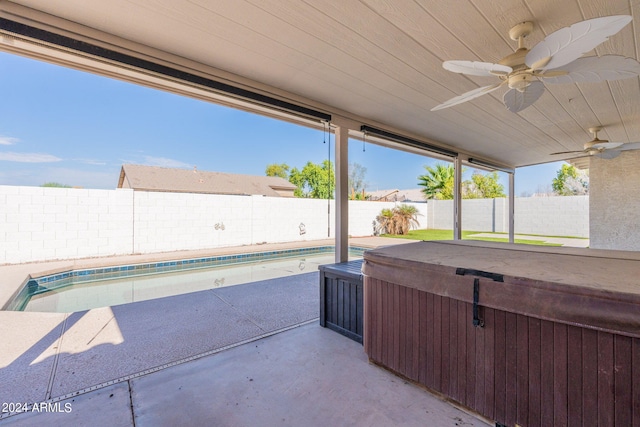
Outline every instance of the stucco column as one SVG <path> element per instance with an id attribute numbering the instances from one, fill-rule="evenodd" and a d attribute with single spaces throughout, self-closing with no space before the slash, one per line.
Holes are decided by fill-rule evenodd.
<path id="1" fill-rule="evenodd" d="M 348 136 L 349 130 L 347 126 L 339 126 L 335 128 L 335 174 L 336 178 L 335 197 L 335 263 L 348 261 L 349 252 L 348 247 L 348 142 Z"/>
<path id="2" fill-rule="evenodd" d="M 461 218 L 462 200 L 461 193 L 462 171 L 462 159 L 458 156 L 454 158 L 454 203 L 453 216 L 454 214 L 453 223 L 453 236 L 454 240 L 460 240 L 461 238 L 462 223 Z"/>
<path id="3" fill-rule="evenodd" d="M 640 223 L 638 219 L 640 208 L 640 170 L 637 166 L 640 162 L 640 150 L 630 150 L 621 152 L 619 156 L 611 159 L 600 158 L 592 155 L 589 160 L 589 228 L 590 248 L 632 251 L 640 251 Z"/>

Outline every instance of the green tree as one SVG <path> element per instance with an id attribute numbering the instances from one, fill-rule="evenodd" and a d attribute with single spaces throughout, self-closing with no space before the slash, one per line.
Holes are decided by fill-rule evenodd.
<path id="1" fill-rule="evenodd" d="M 276 164 L 278 163 L 268 164 L 265 171 L 266 176 L 279 177 L 289 180 L 289 173 L 290 167 L 286 163 Z"/>
<path id="2" fill-rule="evenodd" d="M 437 163 L 434 167 L 425 167 L 428 173 L 418 177 L 419 181 L 418 184 L 424 187 L 422 190 L 426 199 L 433 199 L 446 200 L 454 198 L 454 166 Z M 478 172 L 474 172 L 470 180 L 466 180 L 461 183 L 461 191 L 463 199 L 477 198 L 491 198 L 506 197 L 503 185 L 499 183 L 499 178 L 496 171 L 484 175 Z"/>
<path id="3" fill-rule="evenodd" d="M 557 175 L 552 182 L 552 187 L 555 193 L 561 196 L 580 195 L 584 195 L 588 194 L 589 186 L 589 180 L 588 173 L 584 171 L 578 170 L 572 165 L 566 163 L 557 171 Z"/>
<path id="4" fill-rule="evenodd" d="M 317 198 L 322 199 L 333 198 L 335 186 L 335 176 L 332 162 L 325 160 L 319 165 L 309 161 L 300 171 L 298 168 L 293 168 L 289 176 L 289 181 L 298 187 L 294 192 L 295 197 Z"/>
<path id="5" fill-rule="evenodd" d="M 425 166 L 427 174 L 418 176 L 418 184 L 423 187 L 422 191 L 424 195 L 425 199 L 437 199 L 441 200 L 448 199 L 453 199 L 454 191 L 454 170 L 453 165 L 446 165 L 438 163 L 433 167 L 429 166 Z"/>
<path id="6" fill-rule="evenodd" d="M 465 191 L 462 196 L 465 198 L 497 198 L 506 197 L 503 185 L 499 183 L 499 178 L 496 171 L 484 175 L 477 172 L 473 173 L 471 180 L 466 182 Z"/>
<path id="7" fill-rule="evenodd" d="M 71 186 L 55 182 L 49 182 L 42 184 L 41 187 L 45 187 L 64 188 L 71 188 Z"/>
<path id="8" fill-rule="evenodd" d="M 349 195 L 349 199 L 352 200 L 360 200 L 360 201 L 364 200 L 368 200 L 370 199 L 370 195 L 366 194 L 363 189 L 361 192 L 357 193 L 354 191 Z"/>
<path id="9" fill-rule="evenodd" d="M 350 199 L 360 200 L 364 199 L 364 193 L 366 185 L 364 178 L 366 174 L 367 169 L 361 165 L 357 163 L 349 163 L 349 168 L 348 179 Z"/>

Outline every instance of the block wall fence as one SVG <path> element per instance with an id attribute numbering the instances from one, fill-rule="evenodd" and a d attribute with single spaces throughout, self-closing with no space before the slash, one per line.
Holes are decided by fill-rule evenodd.
<path id="1" fill-rule="evenodd" d="M 10 186 L 0 186 L 0 265 L 38 261 L 146 253 L 282 242 L 315 240 L 334 237 L 334 202 L 327 200 L 150 192 L 139 192 L 128 189 L 104 190 Z M 526 233 L 588 237 L 588 196 L 516 199 L 516 233 Z M 508 231 L 507 200 L 499 199 L 463 200 L 463 229 L 482 231 Z M 349 234 L 353 236 L 373 236 L 375 218 L 382 209 L 395 207 L 395 202 L 349 201 Z M 448 201 L 431 201 L 427 203 L 412 203 L 419 211 L 420 228 L 452 228 L 452 202 Z"/>
<path id="2" fill-rule="evenodd" d="M 560 196 L 556 197 L 536 197 L 520 198 L 516 197 L 514 211 L 514 227 L 516 233 L 558 236 L 589 237 L 589 196 Z M 496 199 L 467 199 L 462 201 L 462 230 L 501 232 L 507 233 L 509 228 L 508 198 L 498 198 Z M 453 200 L 434 200 L 428 202 L 428 227 L 435 229 L 453 229 Z"/>

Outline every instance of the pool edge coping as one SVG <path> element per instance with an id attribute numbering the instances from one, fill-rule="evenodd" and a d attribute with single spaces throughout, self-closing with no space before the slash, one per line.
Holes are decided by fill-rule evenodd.
<path id="1" fill-rule="evenodd" d="M 259 251 L 264 245 L 252 245 L 252 250 L 239 251 L 239 249 L 246 249 L 250 247 L 242 246 L 210 249 L 215 252 L 221 250 L 225 253 L 210 254 L 202 256 L 178 257 L 183 251 L 165 252 L 157 254 L 145 254 L 141 256 L 156 258 L 156 255 L 172 255 L 170 256 L 162 256 L 154 260 L 142 260 L 138 262 L 129 262 L 119 261 L 124 257 L 110 257 L 100 258 L 101 261 L 114 260 L 112 263 L 99 262 L 98 264 L 78 265 L 83 263 L 74 262 L 51 269 L 39 271 L 35 273 L 28 273 L 26 277 L 8 298 L 1 303 L 0 311 L 25 311 L 15 309 L 15 301 L 28 287 L 30 283 L 34 281 L 40 286 L 39 280 L 52 276 L 63 275 L 69 273 L 69 277 L 79 277 L 73 272 L 118 268 L 118 271 L 130 271 L 130 269 L 120 270 L 124 267 L 139 266 L 147 266 L 147 268 L 164 268 L 157 264 L 176 263 L 167 267 L 177 267 L 178 263 L 187 260 L 201 261 L 201 265 L 180 269 L 180 271 L 190 271 L 196 269 L 213 268 L 217 265 L 202 265 L 214 260 L 224 260 L 228 257 L 239 260 L 228 265 L 241 264 L 252 261 L 273 260 L 278 259 L 277 254 L 291 252 L 291 256 L 304 255 L 308 249 L 310 255 L 329 253 L 336 249 L 334 244 L 327 244 L 326 240 L 321 241 L 309 241 L 307 245 L 298 245 L 276 249 Z M 350 246 L 349 251 L 354 250 L 363 252 L 373 247 L 365 245 Z M 69 285 L 62 284 L 50 290 L 62 288 Z M 149 274 L 160 274 L 168 271 L 157 271 Z M 248 255 L 248 261 L 240 261 Z M 34 263 L 25 265 L 38 265 Z M 88 282 L 102 279 L 95 279 Z M 265 254 L 265 258 L 260 257 Z M 105 274 L 106 272 L 96 274 Z"/>
<path id="2" fill-rule="evenodd" d="M 186 258 L 194 254 L 215 254 L 220 255 L 232 253 L 238 250 L 256 252 L 267 250 L 266 248 L 300 248 L 325 245 L 335 245 L 335 238 L 325 239 L 271 243 L 187 250 L 179 250 L 155 253 L 110 255 L 95 257 L 59 260 L 37 261 L 26 263 L 0 265 L 0 311 L 4 310 L 7 305 L 14 299 L 22 287 L 31 279 L 33 274 L 37 274 L 36 278 L 48 274 L 55 274 L 65 270 L 74 269 L 96 268 L 123 263 L 127 260 L 133 260 L 143 263 L 147 260 L 169 260 L 178 257 Z M 387 238 L 376 236 L 352 236 L 348 239 L 350 245 L 371 249 L 382 246 L 395 245 L 403 243 L 410 243 L 416 240 Z"/>

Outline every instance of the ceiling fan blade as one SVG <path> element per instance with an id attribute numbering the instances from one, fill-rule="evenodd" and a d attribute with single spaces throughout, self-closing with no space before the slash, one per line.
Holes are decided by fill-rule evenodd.
<path id="1" fill-rule="evenodd" d="M 505 81 L 494 84 L 478 88 L 467 92 L 461 95 L 455 97 L 431 109 L 431 111 L 435 111 L 454 106 L 464 102 L 466 102 L 493 91 L 497 89 L 505 83 Z"/>
<path id="2" fill-rule="evenodd" d="M 640 142 L 636 142 L 632 143 L 625 143 L 616 148 L 615 151 L 619 151 L 636 150 L 640 149 Z"/>
<path id="3" fill-rule="evenodd" d="M 453 60 L 451 61 L 445 61 L 442 67 L 449 71 L 470 75 L 483 76 L 506 75 L 512 71 L 512 68 L 507 66 L 492 63 L 472 61 Z"/>
<path id="4" fill-rule="evenodd" d="M 589 148 L 592 149 L 599 149 L 608 150 L 616 148 L 624 144 L 619 142 L 614 142 L 602 141 L 604 142 L 599 142 L 594 144 Z"/>
<path id="5" fill-rule="evenodd" d="M 586 154 L 584 150 L 579 150 L 575 151 L 567 151 L 551 153 L 549 154 L 551 155 L 570 154 L 577 153 L 581 153 Z"/>
<path id="6" fill-rule="evenodd" d="M 511 89 L 504 94 L 503 101 L 507 109 L 512 112 L 516 113 L 523 110 L 533 104 L 544 92 L 545 88 L 543 83 L 538 81 L 534 81 L 521 92 L 515 89 Z"/>
<path id="7" fill-rule="evenodd" d="M 534 70 L 534 76 L 538 77 L 549 78 L 555 77 L 564 76 L 568 74 L 568 72 L 563 70 L 542 70 L 538 71 Z"/>
<path id="8" fill-rule="evenodd" d="M 562 70 L 567 72 L 565 75 L 553 76 L 554 70 L 547 73 L 538 74 L 539 77 L 543 77 L 545 82 L 554 84 L 567 83 L 598 82 L 606 80 L 618 80 L 640 76 L 640 63 L 634 59 L 616 55 L 607 55 L 600 57 L 592 57 L 580 58 L 571 63 L 564 66 Z"/>
<path id="9" fill-rule="evenodd" d="M 621 154 L 620 151 L 614 150 L 607 150 L 602 152 L 595 154 L 596 157 L 604 159 L 612 159 L 619 156 Z"/>
<path id="10" fill-rule="evenodd" d="M 599 45 L 618 32 L 632 20 L 632 16 L 624 15 L 616 15 L 586 20 L 561 29 L 551 34 L 531 49 L 525 58 L 525 62 L 529 67 L 547 57 L 551 57 L 550 61 L 539 69 L 554 69 L 570 63 Z"/>
<path id="11" fill-rule="evenodd" d="M 545 57 L 541 59 L 540 59 L 535 62 L 530 66 L 531 70 L 535 71 L 540 70 L 544 70 L 544 67 L 548 64 L 551 59 L 551 57 Z"/>

